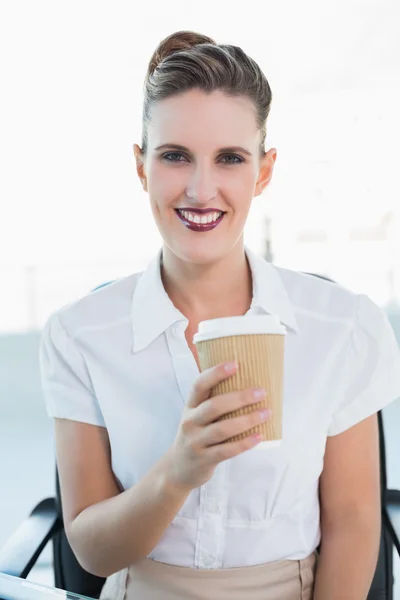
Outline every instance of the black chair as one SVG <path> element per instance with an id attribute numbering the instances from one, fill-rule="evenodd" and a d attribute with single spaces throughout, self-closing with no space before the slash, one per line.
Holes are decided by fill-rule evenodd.
<path id="1" fill-rule="evenodd" d="M 61 499 L 58 474 L 56 469 L 56 496 L 42 501 L 34 509 L 31 514 L 20 526 L 0 551 L 0 572 L 19 577 L 26 578 L 49 540 L 53 542 L 53 555 L 55 587 L 94 598 L 99 598 L 105 579 L 90 574 L 81 567 L 74 555 L 66 537 L 63 524 Z M 382 525 L 379 554 L 376 569 L 367 600 L 393 600 L 393 551 L 395 547 L 400 557 L 400 490 L 387 490 L 385 439 L 382 412 L 378 411 L 381 489 Z M 329 278 L 309 273 L 318 277 L 331 281 Z"/>

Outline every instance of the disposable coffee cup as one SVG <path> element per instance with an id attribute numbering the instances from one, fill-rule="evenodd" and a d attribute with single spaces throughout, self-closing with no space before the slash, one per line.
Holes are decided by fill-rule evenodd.
<path id="1" fill-rule="evenodd" d="M 268 408 L 272 410 L 272 416 L 266 421 L 238 435 L 231 437 L 228 441 L 237 441 L 255 433 L 261 433 L 262 441 L 254 448 L 269 448 L 280 446 L 282 442 L 283 394 L 284 376 L 284 350 L 286 330 L 276 315 L 245 315 L 207 320 L 199 323 L 198 330 L 193 339 L 198 354 L 201 372 L 224 362 L 238 361 L 239 367 L 235 374 L 213 388 L 211 392 L 211 397 L 237 391 L 255 388 L 264 388 L 267 394 L 263 400 L 222 416 L 219 421 L 250 413 L 261 408 Z"/>

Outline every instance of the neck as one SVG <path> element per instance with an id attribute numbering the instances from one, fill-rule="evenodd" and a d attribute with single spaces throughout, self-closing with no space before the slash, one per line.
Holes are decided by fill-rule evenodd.
<path id="1" fill-rule="evenodd" d="M 226 256 L 214 263 L 201 265 L 184 262 L 175 255 L 164 245 L 162 255 L 161 274 L 164 287 L 175 306 L 190 320 L 200 320 L 245 314 L 250 306 L 252 298 L 252 280 L 251 271 L 245 254 L 243 242 L 238 242 L 234 249 Z"/>

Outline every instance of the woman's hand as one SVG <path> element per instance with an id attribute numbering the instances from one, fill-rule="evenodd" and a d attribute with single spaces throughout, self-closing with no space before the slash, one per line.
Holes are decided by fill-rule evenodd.
<path id="1" fill-rule="evenodd" d="M 188 402 L 185 407 L 176 438 L 173 445 L 168 452 L 169 477 L 174 486 L 187 490 L 195 489 L 207 482 L 211 477 L 218 463 L 238 455 L 253 447 L 261 441 L 261 435 L 252 435 L 238 441 L 226 442 L 228 438 L 246 431 L 268 419 L 270 415 L 264 411 L 258 410 L 248 414 L 216 422 L 223 415 L 258 402 L 265 396 L 265 390 L 248 390 L 224 394 L 210 398 L 211 390 L 218 384 L 232 376 L 237 370 L 237 364 L 228 363 L 216 366 L 201 373 L 194 385 Z"/>

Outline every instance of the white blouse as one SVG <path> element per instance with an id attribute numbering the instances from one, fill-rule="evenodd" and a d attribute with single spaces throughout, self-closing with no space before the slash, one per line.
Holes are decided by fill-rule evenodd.
<path id="1" fill-rule="evenodd" d="M 193 490 L 148 558 L 174 565 L 210 569 L 241 567 L 281 560 L 298 560 L 309 556 L 320 543 L 319 477 L 323 468 L 326 437 L 339 434 L 400 397 L 400 351 L 386 314 L 365 294 L 356 294 L 341 286 L 316 277 L 270 264 L 246 248 L 253 278 L 253 299 L 249 314 L 276 314 L 286 327 L 283 424 L 283 441 L 281 447 L 265 449 L 256 448 L 219 464 L 210 482 Z M 199 372 L 184 335 L 188 320 L 172 303 L 161 284 L 160 251 L 144 272 L 126 276 L 61 308 L 49 317 L 42 334 L 40 350 L 42 385 L 49 416 L 76 420 L 107 428 L 111 446 L 113 471 L 124 489 L 134 485 L 168 449 L 174 441 L 186 399 Z"/>

